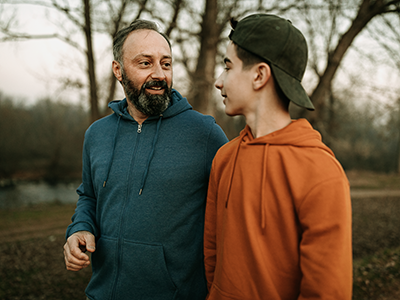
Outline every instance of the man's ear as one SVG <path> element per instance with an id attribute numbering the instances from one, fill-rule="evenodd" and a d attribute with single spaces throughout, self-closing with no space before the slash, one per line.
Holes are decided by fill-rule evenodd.
<path id="1" fill-rule="evenodd" d="M 253 83 L 253 87 L 256 91 L 264 87 L 270 79 L 272 75 L 270 66 L 266 63 L 261 63 L 257 64 L 254 66 L 255 70 Z"/>
<path id="2" fill-rule="evenodd" d="M 112 69 L 115 76 L 117 80 L 121 82 L 122 80 L 122 72 L 120 63 L 114 60 L 113 59 L 112 65 Z"/>

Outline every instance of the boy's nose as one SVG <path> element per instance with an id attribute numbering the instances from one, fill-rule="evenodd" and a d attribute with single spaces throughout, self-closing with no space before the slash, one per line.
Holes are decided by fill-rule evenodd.
<path id="1" fill-rule="evenodd" d="M 223 86 L 223 82 L 221 78 L 221 76 L 219 76 L 215 82 L 215 86 L 216 88 L 221 90 Z"/>

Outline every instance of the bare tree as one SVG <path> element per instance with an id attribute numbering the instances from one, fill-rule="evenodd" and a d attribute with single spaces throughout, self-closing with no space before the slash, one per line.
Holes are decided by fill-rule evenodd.
<path id="1" fill-rule="evenodd" d="M 203 113 L 214 115 L 229 137 L 234 137 L 243 126 L 242 119 L 232 118 L 227 118 L 224 113 L 220 112 L 215 100 L 214 86 L 216 71 L 223 62 L 222 58 L 225 51 L 225 45 L 228 41 L 229 26 L 229 20 L 234 17 L 239 19 L 247 14 L 257 12 L 266 12 L 283 13 L 297 6 L 299 1 L 290 0 L 286 1 L 273 1 L 266 5 L 264 1 L 247 1 L 245 2 L 237 0 L 226 1 L 216 0 L 204 0 L 204 2 L 192 2 L 186 1 L 183 9 L 181 22 L 177 21 L 179 25 L 173 38 L 179 53 L 175 58 L 176 62 L 183 66 L 187 76 L 180 81 L 186 80 L 187 84 L 186 92 L 193 108 Z M 190 19 L 190 26 L 186 25 Z"/>
<path id="2" fill-rule="evenodd" d="M 381 16 L 380 20 L 383 26 L 376 26 L 368 30 L 372 38 L 379 43 L 380 46 L 386 51 L 389 62 L 393 64 L 398 71 L 398 76 L 400 76 L 400 33 L 399 29 L 400 23 L 400 11 L 399 13 L 391 16 L 390 17 L 385 15 Z M 397 111 L 397 124 L 396 128 L 398 129 L 398 139 L 397 168 L 397 172 L 400 173 L 400 97 L 398 97 L 393 107 L 393 111 Z M 398 90 L 399 91 L 398 87 L 394 87 Z"/>
<path id="3" fill-rule="evenodd" d="M 57 29 L 53 34 L 27 33 L 18 31 L 18 25 L 15 21 L 17 14 L 12 15 L 9 19 L 3 19 L 0 11 L 0 30 L 4 36 L 0 41 L 16 41 L 32 39 L 57 38 L 77 49 L 85 58 L 86 63 L 85 72 L 87 76 L 91 121 L 95 120 L 104 115 L 108 101 L 113 100 L 116 89 L 116 82 L 110 66 L 110 70 L 104 85 L 99 85 L 96 70 L 96 51 L 93 45 L 94 34 L 106 34 L 111 41 L 108 47 L 110 53 L 113 38 L 120 29 L 147 13 L 148 18 L 155 18 L 152 7 L 156 7 L 161 1 L 155 0 L 83 0 L 79 3 L 69 0 L 33 0 L 17 1 L 3 0 L 3 4 L 14 5 L 31 5 L 52 11 L 48 14 L 50 22 L 56 24 Z M 178 15 L 183 0 L 173 0 L 170 4 L 172 19 L 167 26 L 169 34 L 175 28 Z M 84 86 L 79 80 L 68 78 L 63 81 L 65 85 Z M 104 98 L 104 109 L 101 109 L 100 98 Z M 103 86 L 108 86 L 108 92 L 102 93 Z M 165 24 L 166 14 L 161 18 L 157 18 Z M 83 37 L 84 43 L 78 41 Z M 67 26 L 65 20 L 69 21 Z"/>
<path id="4" fill-rule="evenodd" d="M 325 131 L 323 122 L 326 121 L 324 111 L 329 104 L 329 100 L 332 82 L 343 58 L 345 54 L 353 42 L 355 38 L 367 25 L 374 17 L 381 15 L 393 13 L 400 13 L 400 0 L 361 0 L 358 6 L 356 16 L 351 19 L 351 23 L 348 29 L 334 40 L 330 35 L 330 41 L 337 41 L 336 45 L 331 49 L 327 49 L 328 53 L 324 70 L 318 74 L 318 82 L 310 97 L 316 109 L 315 113 L 305 112 L 305 115 L 315 127 L 323 132 Z M 346 4 L 340 1 L 336 1 L 326 0 L 332 9 L 332 22 L 336 22 L 336 16 L 338 12 L 338 8 Z M 310 13 L 310 7 L 306 7 L 308 13 Z M 332 28 L 337 29 L 336 24 Z"/>

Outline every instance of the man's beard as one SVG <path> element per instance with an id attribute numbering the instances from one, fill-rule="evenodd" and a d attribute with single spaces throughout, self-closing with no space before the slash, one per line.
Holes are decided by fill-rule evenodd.
<path id="1" fill-rule="evenodd" d="M 162 114 L 167 108 L 171 100 L 171 88 L 167 84 L 166 80 L 158 81 L 149 81 L 143 84 L 140 90 L 136 88 L 132 80 L 131 81 L 125 73 L 126 72 L 122 72 L 122 83 L 126 93 L 127 98 L 140 112 L 147 116 L 157 116 Z M 146 93 L 146 88 L 150 88 L 153 87 L 160 87 L 164 89 L 164 94 L 158 95 L 159 94 L 154 95 Z"/>

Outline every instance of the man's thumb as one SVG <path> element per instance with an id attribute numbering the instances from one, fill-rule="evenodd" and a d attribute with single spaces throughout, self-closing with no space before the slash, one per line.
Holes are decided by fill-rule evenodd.
<path id="1" fill-rule="evenodd" d="M 86 235 L 85 234 L 86 250 L 90 252 L 94 252 L 95 250 L 95 239 L 94 235 L 90 234 Z"/>

